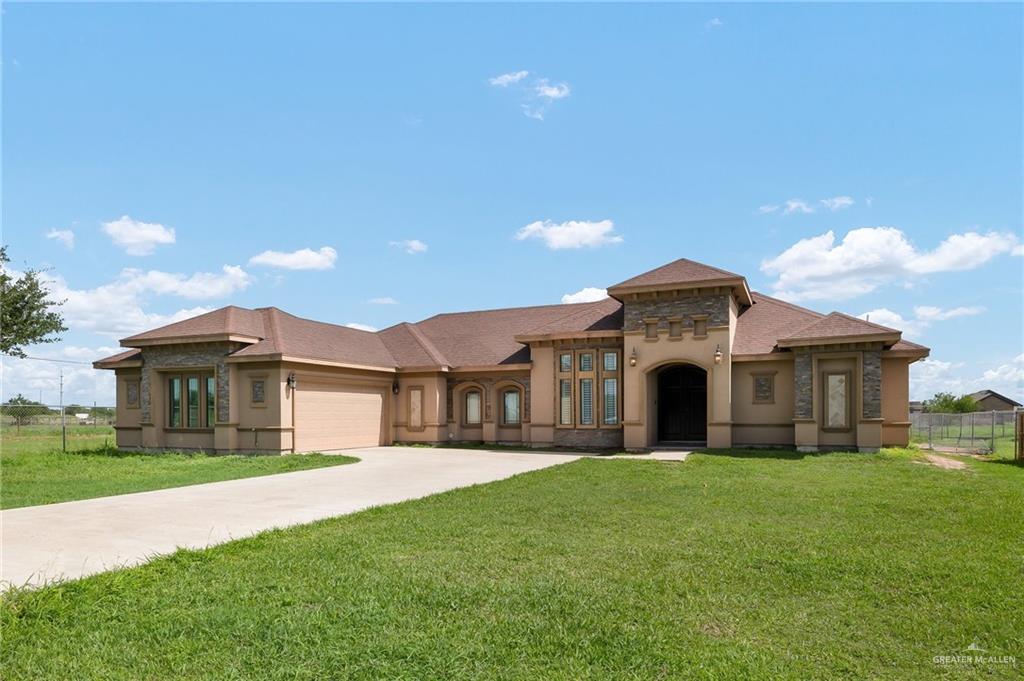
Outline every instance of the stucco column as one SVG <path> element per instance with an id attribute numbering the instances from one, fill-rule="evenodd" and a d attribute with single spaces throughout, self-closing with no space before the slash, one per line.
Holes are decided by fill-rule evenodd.
<path id="1" fill-rule="evenodd" d="M 732 412 L 731 397 L 731 363 L 726 352 L 721 364 L 711 364 L 709 371 L 710 394 L 709 415 L 707 438 L 707 447 L 712 448 L 728 448 L 732 446 L 732 431 L 731 416 Z"/>

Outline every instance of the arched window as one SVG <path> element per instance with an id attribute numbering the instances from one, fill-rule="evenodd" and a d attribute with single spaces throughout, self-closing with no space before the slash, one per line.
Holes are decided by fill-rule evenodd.
<path id="1" fill-rule="evenodd" d="M 481 422 L 482 407 L 481 402 L 481 392 L 475 389 L 466 391 L 464 395 L 464 423 L 467 425 L 479 425 Z"/>
<path id="2" fill-rule="evenodd" d="M 505 425 L 521 425 L 521 394 L 519 390 L 514 388 L 509 388 L 502 391 L 502 423 Z"/>

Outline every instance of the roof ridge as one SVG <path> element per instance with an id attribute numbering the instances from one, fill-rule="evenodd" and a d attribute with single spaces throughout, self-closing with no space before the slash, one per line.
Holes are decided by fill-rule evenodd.
<path id="1" fill-rule="evenodd" d="M 265 327 L 264 331 L 269 333 L 272 345 L 282 354 L 286 352 L 284 347 L 283 338 L 279 331 L 279 325 L 276 313 L 281 311 L 274 307 L 263 309 Z"/>
<path id="2" fill-rule="evenodd" d="M 450 363 L 436 347 L 416 325 L 408 322 L 401 322 L 404 326 L 408 327 L 410 334 L 421 346 L 428 355 L 439 365 L 449 365 Z"/>
<path id="3" fill-rule="evenodd" d="M 530 333 L 533 333 L 550 326 L 561 323 L 584 314 L 589 310 L 577 309 L 560 316 L 556 319 L 550 320 L 536 327 L 530 328 Z M 613 300 L 609 297 L 596 301 L 590 301 L 588 304 L 602 303 L 606 300 Z M 570 304 L 562 304 L 565 305 L 572 305 Z"/>
<path id="4" fill-rule="evenodd" d="M 492 308 L 481 310 L 470 310 L 454 312 L 441 312 L 411 324 L 417 325 L 426 321 L 440 317 L 448 317 L 462 315 L 496 312 L 502 312 L 524 310 L 535 310 L 543 308 L 561 308 L 566 307 L 591 306 L 597 303 L 603 302 L 605 299 L 598 301 L 593 301 L 578 303 L 557 303 L 539 305 L 498 308 Z"/>

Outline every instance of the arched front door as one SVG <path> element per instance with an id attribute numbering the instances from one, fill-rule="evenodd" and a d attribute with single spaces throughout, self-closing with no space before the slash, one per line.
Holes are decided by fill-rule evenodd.
<path id="1" fill-rule="evenodd" d="M 707 376 L 705 370 L 689 365 L 677 365 L 662 370 L 658 376 L 658 440 L 662 442 L 704 442 L 707 437 Z"/>

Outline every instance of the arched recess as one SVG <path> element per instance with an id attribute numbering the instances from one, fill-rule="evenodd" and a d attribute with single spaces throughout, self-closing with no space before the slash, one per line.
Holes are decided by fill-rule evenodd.
<path id="1" fill-rule="evenodd" d="M 483 425 L 487 395 L 487 388 L 482 384 L 475 381 L 460 382 L 455 388 L 453 395 L 453 421 L 449 425 L 450 432 L 454 433 L 454 440 L 483 441 Z M 475 393 L 479 396 L 478 409 L 478 420 L 473 424 L 467 418 L 467 402 L 469 393 Z"/>
<path id="2" fill-rule="evenodd" d="M 645 403 L 648 442 L 653 446 L 659 443 L 700 444 L 706 443 L 708 426 L 711 421 L 711 406 L 713 402 L 712 370 L 697 362 L 672 360 L 659 363 L 645 369 L 646 381 L 646 398 Z"/>
<path id="3" fill-rule="evenodd" d="M 498 440 L 503 441 L 521 440 L 523 424 L 528 422 L 526 407 L 527 394 L 523 383 L 513 379 L 506 379 L 498 382 L 494 385 L 495 420 L 498 430 Z M 512 421 L 506 407 L 511 406 L 506 403 L 505 393 L 515 393 L 518 397 L 518 411 L 517 418 Z"/>

